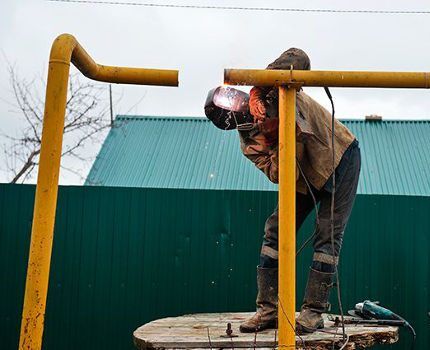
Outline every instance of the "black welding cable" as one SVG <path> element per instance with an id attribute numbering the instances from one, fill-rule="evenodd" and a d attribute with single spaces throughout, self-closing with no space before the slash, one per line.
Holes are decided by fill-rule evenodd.
<path id="1" fill-rule="evenodd" d="M 334 104 L 332 96 L 328 87 L 323 87 L 330 101 L 332 109 L 332 114 L 331 118 L 332 124 L 332 132 L 331 136 L 332 150 L 332 182 L 331 205 L 331 244 L 333 259 L 333 263 L 335 267 L 337 294 L 338 304 L 341 316 L 342 329 L 343 335 L 343 339 L 346 343 L 348 340 L 345 331 L 344 316 L 341 297 L 340 282 L 338 267 L 338 264 L 336 263 L 334 243 L 334 215 L 335 197 L 336 187 L 335 164 L 335 146 L 334 142 L 335 134 L 335 111 Z"/>
<path id="2" fill-rule="evenodd" d="M 416 337 L 416 333 L 414 329 L 410 323 L 406 321 L 404 322 L 406 322 L 406 326 L 410 331 L 411 332 L 413 337 L 412 342 L 410 349 L 413 350 L 415 347 Z"/>
<path id="3" fill-rule="evenodd" d="M 332 147 L 332 185 L 331 208 L 331 244 L 333 259 L 335 259 L 334 238 L 334 211 L 336 183 L 335 172 L 335 149 L 334 145 L 335 127 L 335 111 L 333 99 L 329 89 L 326 86 L 324 89 L 330 101 L 332 109 L 331 118 L 332 116 L 332 133 L 331 137 Z M 314 205 L 316 213 L 316 224 L 313 232 L 297 251 L 296 256 L 297 257 L 305 247 L 317 234 L 317 230 L 319 222 L 319 216 L 316 198 L 308 180 L 303 171 L 297 158 L 296 161 L 299 171 L 302 176 L 311 195 Z M 343 349 L 349 341 L 349 338 L 345 331 L 344 319 L 344 315 L 341 297 L 340 285 L 340 281 L 337 263 L 334 261 L 337 291 L 337 297 L 341 315 L 342 327 L 342 334 L 344 342 L 341 348 Z"/>
<path id="4" fill-rule="evenodd" d="M 336 183 L 335 174 L 335 166 L 334 131 L 335 131 L 334 116 L 335 112 L 333 99 L 329 89 L 328 88 L 324 88 L 327 95 L 330 100 L 332 109 L 332 158 L 333 162 L 332 166 L 333 174 L 333 185 L 331 205 L 331 220 L 332 230 L 331 235 L 332 253 L 335 257 L 334 250 L 334 200 Z M 317 202 L 311 186 L 301 167 L 301 165 L 296 157 L 296 161 L 300 174 L 301 174 L 310 193 L 313 201 L 316 213 L 316 224 L 313 233 L 306 240 L 298 250 L 295 257 L 297 257 L 306 246 L 317 234 L 317 229 L 319 221 Z M 335 271 L 337 282 L 337 294 L 342 323 L 343 337 L 344 343 L 340 349 L 344 349 L 349 341 L 349 336 L 345 333 L 344 316 L 341 298 L 339 274 L 338 271 L 337 264 L 335 264 Z M 412 326 L 402 318 L 398 317 L 405 321 L 405 325 L 411 333 L 413 337 L 411 348 L 413 350 L 416 339 L 416 333 Z"/>
<path id="5" fill-rule="evenodd" d="M 330 91 L 327 87 L 323 87 L 330 101 L 332 109 L 331 117 L 332 121 L 332 133 L 331 137 L 332 149 L 332 182 L 331 205 L 331 245 L 333 258 L 335 261 L 334 236 L 334 210 L 336 186 L 335 165 L 335 149 L 334 145 L 335 129 L 335 111 L 333 99 Z M 297 251 L 296 258 L 305 247 L 317 234 L 317 229 L 319 221 L 319 217 L 316 198 L 313 192 L 309 182 L 304 173 L 297 159 L 296 160 L 298 168 L 310 192 L 314 205 L 316 213 L 316 224 L 313 232 Z M 346 336 L 344 321 L 344 315 L 341 297 L 340 285 L 340 281 L 337 263 L 333 261 L 335 268 L 338 304 L 341 316 L 342 330 L 342 334 L 344 342 L 342 348 L 344 348 L 349 341 L 349 337 Z"/>
<path id="6" fill-rule="evenodd" d="M 341 297 L 340 283 L 338 267 L 335 261 L 334 236 L 334 213 L 335 195 L 336 187 L 335 164 L 335 148 L 334 144 L 335 130 L 335 111 L 334 104 L 332 96 L 328 87 L 323 87 L 330 101 L 332 109 L 332 132 L 331 136 L 332 148 L 332 183 L 331 206 L 331 239 L 332 253 L 334 261 L 336 278 L 337 282 L 337 292 L 339 308 L 341 316 L 342 329 L 343 333 L 343 340 L 345 341 L 341 348 L 343 350 L 349 340 L 349 336 L 345 332 L 344 316 Z M 416 338 L 416 334 L 414 328 L 407 322 L 402 318 L 405 322 L 405 324 L 412 334 L 413 338 L 411 346 L 411 350 L 414 349 L 415 342 Z"/>
<path id="7" fill-rule="evenodd" d="M 300 340 L 302 342 L 303 348 L 301 349 L 305 350 L 308 348 L 306 348 L 306 344 L 304 340 L 298 331 L 297 331 L 295 326 L 294 326 L 286 313 L 278 294 L 278 304 L 281 308 L 281 310 L 283 314 L 287 320 L 290 326 L 294 332 L 296 336 L 298 336 Z M 286 346 L 282 344 L 278 344 L 278 347 L 284 347 Z M 276 334 L 275 332 L 275 336 L 276 338 Z M 276 344 L 276 340 L 275 338 L 275 342 Z"/>

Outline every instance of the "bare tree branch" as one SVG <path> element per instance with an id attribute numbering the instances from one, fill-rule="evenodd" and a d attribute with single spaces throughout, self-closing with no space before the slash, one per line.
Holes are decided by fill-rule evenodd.
<path id="1" fill-rule="evenodd" d="M 11 181 L 11 183 L 15 183 L 23 176 L 27 177 L 30 173 L 33 168 L 35 167 L 36 163 L 33 162 L 33 160 L 40 152 L 40 150 L 35 150 L 29 155 L 27 160 L 26 162 Z"/>
<path id="2" fill-rule="evenodd" d="M 80 74 L 71 74 L 69 81 L 64 130 L 64 145 L 62 155 L 62 169 L 70 172 L 83 179 L 82 173 L 67 164 L 75 160 L 86 162 L 91 158 L 85 150 L 86 145 L 100 143 L 101 137 L 110 125 L 108 98 L 108 88 L 103 88 L 102 85 L 85 79 L 81 81 Z M 15 66 L 7 62 L 11 89 L 14 98 L 13 102 L 7 101 L 24 120 L 24 124 L 17 135 L 10 135 L 0 132 L 0 136 L 10 142 L 4 150 L 6 167 L 11 174 L 11 183 L 24 182 L 30 178 L 38 165 L 41 146 L 44 103 L 41 97 L 41 90 L 44 94 L 46 84 L 43 78 L 28 80 L 19 77 Z"/>
<path id="3" fill-rule="evenodd" d="M 61 169 L 62 169 L 71 173 L 75 175 L 81 179 L 82 181 L 85 180 L 85 179 L 79 170 L 76 170 L 70 167 L 67 167 L 63 165 L 61 165 Z"/>

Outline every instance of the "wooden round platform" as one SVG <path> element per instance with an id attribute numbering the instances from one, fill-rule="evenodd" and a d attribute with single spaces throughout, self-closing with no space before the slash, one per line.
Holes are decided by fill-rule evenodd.
<path id="1" fill-rule="evenodd" d="M 134 331 L 133 335 L 135 346 L 139 349 L 195 349 L 246 348 L 250 349 L 259 348 L 269 348 L 273 349 L 277 347 L 276 334 L 275 330 L 268 330 L 255 334 L 244 334 L 239 332 L 239 324 L 254 313 L 212 313 L 210 314 L 192 314 L 179 317 L 173 317 L 161 319 L 145 324 Z M 345 329 L 349 337 L 348 343 L 344 349 L 352 349 L 367 348 L 379 344 L 392 344 L 398 340 L 398 327 L 380 326 L 369 326 L 348 324 Z M 334 326 L 334 322 L 328 320 L 325 314 L 325 329 L 306 336 L 296 337 L 296 349 L 314 349 L 319 350 L 332 349 L 334 341 L 336 349 L 343 344 L 342 335 L 342 328 Z M 231 323 L 233 332 L 232 337 L 226 336 L 227 323 Z"/>

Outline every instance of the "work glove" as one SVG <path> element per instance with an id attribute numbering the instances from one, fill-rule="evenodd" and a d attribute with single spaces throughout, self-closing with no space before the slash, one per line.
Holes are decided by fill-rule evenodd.
<path id="1" fill-rule="evenodd" d="M 254 118 L 254 123 L 262 122 L 265 120 L 266 116 L 266 109 L 264 103 L 263 96 L 263 92 L 261 88 L 257 87 L 253 87 L 250 91 L 249 107 L 250 111 L 250 112 Z"/>
<path id="2" fill-rule="evenodd" d="M 272 145 L 278 142 L 279 128 L 279 118 L 268 118 L 263 122 L 257 123 L 259 131 L 263 134 L 263 135 L 266 139 L 268 144 Z"/>

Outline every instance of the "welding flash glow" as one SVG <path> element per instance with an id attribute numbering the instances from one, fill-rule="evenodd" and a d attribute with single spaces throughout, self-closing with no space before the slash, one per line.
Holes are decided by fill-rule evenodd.
<path id="1" fill-rule="evenodd" d="M 222 86 L 218 92 L 215 97 L 215 102 L 218 106 L 223 108 L 230 109 L 233 107 L 234 97 L 231 93 L 231 89 L 227 86 Z"/>

